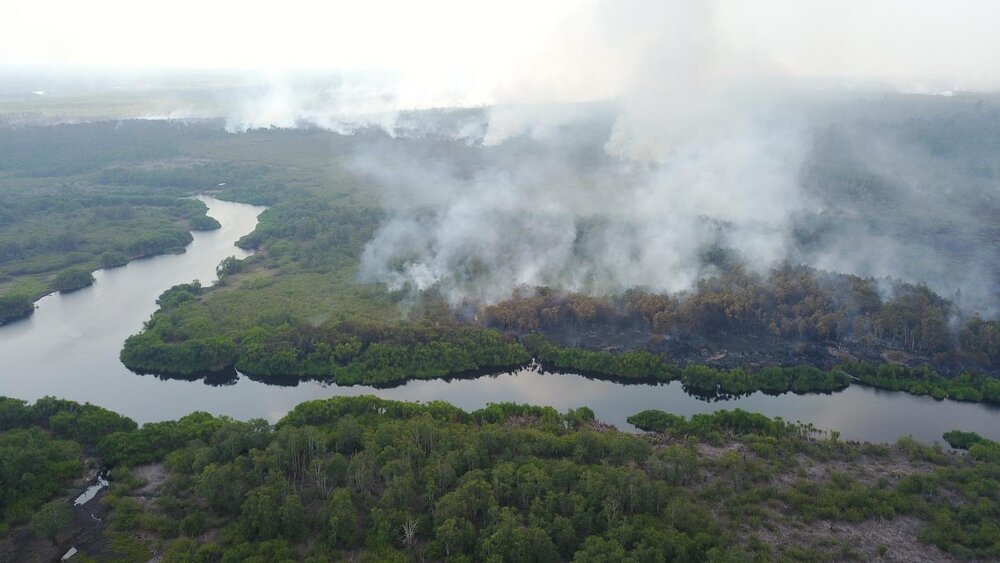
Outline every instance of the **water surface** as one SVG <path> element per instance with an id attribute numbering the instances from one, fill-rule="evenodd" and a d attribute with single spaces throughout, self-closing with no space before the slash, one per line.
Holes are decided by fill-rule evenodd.
<path id="1" fill-rule="evenodd" d="M 209 214 L 223 223 L 220 230 L 196 233 L 185 254 L 167 255 L 135 261 L 123 267 L 95 272 L 95 285 L 69 294 L 54 294 L 41 299 L 33 316 L 0 328 L 0 394 L 32 401 L 47 395 L 100 405 L 133 418 L 140 423 L 177 418 L 196 410 L 243 419 L 264 418 L 274 422 L 301 401 L 344 395 L 374 394 L 389 399 L 426 401 L 440 399 L 470 411 L 492 402 L 510 401 L 553 406 L 561 411 L 586 405 L 593 409 L 599 419 L 625 428 L 628 415 L 653 407 L 686 416 L 722 409 L 740 408 L 839 431 L 843 439 L 890 441 L 909 435 L 926 442 L 940 441 L 942 432 L 952 429 L 974 430 L 987 437 L 1000 440 L 1000 409 L 983 405 L 936 400 L 854 386 L 834 395 L 797 395 L 767 396 L 760 393 L 734 400 L 707 402 L 685 394 L 679 383 L 627 385 L 570 374 L 543 374 L 531 369 L 474 379 L 413 381 L 395 388 L 343 387 L 307 381 L 294 386 L 274 386 L 239 376 L 223 385 L 136 375 L 124 367 L 117 358 L 125 338 L 139 330 L 155 309 L 155 299 L 165 288 L 197 279 L 206 285 L 215 279 L 215 267 L 224 257 L 248 255 L 232 245 L 241 236 L 253 230 L 262 208 L 201 197 L 209 207 Z"/>

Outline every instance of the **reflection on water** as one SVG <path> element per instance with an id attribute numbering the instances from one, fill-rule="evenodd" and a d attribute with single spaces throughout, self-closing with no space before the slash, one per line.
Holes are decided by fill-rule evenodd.
<path id="1" fill-rule="evenodd" d="M 42 299 L 33 317 L 0 328 L 0 394 L 30 400 L 50 395 L 101 405 L 143 422 L 177 418 L 196 410 L 243 419 L 258 417 L 276 421 L 295 405 L 306 400 L 343 395 L 373 394 L 390 399 L 427 401 L 444 400 L 470 411 L 492 402 L 511 401 L 553 406 L 561 411 L 586 405 L 593 409 L 599 419 L 626 428 L 626 417 L 644 409 L 656 408 L 687 416 L 722 409 L 740 408 L 840 431 L 844 439 L 891 441 L 906 435 L 929 442 L 941 439 L 941 433 L 958 427 L 1000 440 L 1000 409 L 875 390 L 855 385 L 835 395 L 755 395 L 709 403 L 685 394 L 679 383 L 626 385 L 569 374 L 544 374 L 532 369 L 471 379 L 413 381 L 387 390 L 363 386 L 347 387 L 309 382 L 279 386 L 256 381 L 232 372 L 201 380 L 168 379 L 134 374 L 122 366 L 117 357 L 125 337 L 137 331 L 155 309 L 155 298 L 170 286 L 198 279 L 205 283 L 215 279 L 215 266 L 228 255 L 245 256 L 232 242 L 253 229 L 262 208 L 203 198 L 223 227 L 216 231 L 196 233 L 185 254 L 160 256 L 133 262 L 123 267 L 95 273 L 95 285 L 67 295 L 54 294 Z"/>
<path id="2" fill-rule="evenodd" d="M 1000 409 L 881 391 L 856 385 L 833 395 L 816 394 L 771 396 L 758 393 L 740 398 L 708 402 L 686 394 L 680 383 L 627 385 L 570 374 L 544 374 L 531 370 L 523 370 L 511 374 L 448 382 L 429 380 L 411 382 L 401 387 L 385 390 L 366 388 L 330 388 L 329 395 L 371 393 L 387 398 L 427 401 L 441 399 L 466 409 L 478 408 L 489 402 L 511 401 L 550 405 L 562 411 L 585 405 L 593 409 L 599 419 L 623 427 L 628 427 L 626 417 L 645 409 L 658 409 L 685 416 L 725 409 L 739 408 L 793 421 L 811 422 L 820 429 L 840 430 L 843 440 L 894 441 L 899 437 L 909 435 L 926 442 L 940 441 L 942 432 L 958 427 L 976 431 L 985 436 L 1000 439 Z"/>

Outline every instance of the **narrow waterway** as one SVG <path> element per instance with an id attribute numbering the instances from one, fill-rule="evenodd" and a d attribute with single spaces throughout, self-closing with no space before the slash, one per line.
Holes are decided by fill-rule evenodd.
<path id="1" fill-rule="evenodd" d="M 140 423 L 177 418 L 196 410 L 243 419 L 264 418 L 274 422 L 301 401 L 343 395 L 373 394 L 390 399 L 426 401 L 443 399 L 469 411 L 493 402 L 512 401 L 552 406 L 562 411 L 584 405 L 592 408 L 600 420 L 627 428 L 626 417 L 644 409 L 656 408 L 683 415 L 739 408 L 839 431 L 843 439 L 890 441 L 908 435 L 926 442 L 940 441 L 942 432 L 952 429 L 972 430 L 1000 440 L 1000 409 L 983 405 L 936 400 L 854 386 L 834 395 L 755 395 L 732 400 L 709 403 L 685 394 L 679 383 L 652 385 L 627 385 L 570 374 L 545 374 L 530 370 L 472 379 L 413 381 L 395 388 L 343 387 L 306 381 L 295 386 L 273 386 L 239 376 L 220 385 L 136 375 L 119 363 L 118 355 L 125 337 L 138 331 L 155 309 L 155 297 L 173 285 L 198 279 L 205 285 L 215 280 L 215 266 L 225 257 L 248 255 L 232 244 L 241 236 L 252 231 L 263 208 L 200 197 L 223 226 L 217 231 L 197 232 L 184 254 L 160 256 L 139 260 L 119 268 L 95 272 L 95 285 L 69 294 L 54 294 L 39 300 L 36 312 L 29 318 L 0 328 L 0 394 L 32 401 L 47 395 L 100 405 L 133 418 Z"/>

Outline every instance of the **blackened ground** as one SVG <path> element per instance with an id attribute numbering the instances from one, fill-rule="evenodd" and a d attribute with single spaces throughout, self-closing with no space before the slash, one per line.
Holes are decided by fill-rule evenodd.
<path id="1" fill-rule="evenodd" d="M 557 330 L 545 330 L 544 335 L 556 345 L 611 352 L 619 352 L 642 349 L 664 355 L 669 363 L 676 365 L 702 364 L 721 369 L 742 368 L 750 370 L 770 366 L 785 366 L 808 365 L 824 369 L 828 369 L 847 361 L 855 361 L 881 363 L 890 362 L 914 367 L 929 364 L 943 375 L 956 375 L 966 370 L 1000 376 L 1000 367 L 974 364 L 957 357 L 936 358 L 928 354 L 911 353 L 892 348 L 853 342 L 817 343 L 756 334 L 743 335 L 722 333 L 707 336 L 681 330 L 669 335 L 657 335 L 646 329 L 609 326 L 596 326 L 576 327 L 567 325 Z"/>
<path id="2" fill-rule="evenodd" d="M 59 561 L 63 555 L 73 547 L 82 553 L 98 553 L 103 551 L 106 541 L 102 534 L 108 513 L 107 507 L 100 501 L 109 489 L 103 488 L 90 500 L 81 506 L 74 505 L 73 501 L 91 485 L 95 482 L 98 476 L 98 468 L 92 468 L 69 488 L 66 496 L 57 499 L 70 505 L 73 510 L 72 521 L 60 531 L 54 544 L 47 539 L 39 538 L 33 534 L 26 523 L 11 529 L 8 535 L 0 544 L 0 561 L 19 562 L 42 562 Z"/>

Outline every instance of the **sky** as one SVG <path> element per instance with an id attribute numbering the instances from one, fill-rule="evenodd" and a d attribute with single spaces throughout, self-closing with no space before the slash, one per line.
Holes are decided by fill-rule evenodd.
<path id="1" fill-rule="evenodd" d="M 51 0 L 44 2 L 0 1 L 0 66 L 132 70 L 233 68 L 252 71 L 325 70 L 378 70 L 419 77 L 441 89 L 460 88 L 471 97 L 494 97 L 497 92 L 520 89 L 522 76 L 543 69 L 576 90 L 566 97 L 598 97 L 606 94 L 599 85 L 634 45 L 629 45 L 635 28 L 662 29 L 664 34 L 685 32 L 693 3 L 697 12 L 710 12 L 711 32 L 705 39 L 713 47 L 744 55 L 755 64 L 786 76 L 887 83 L 903 88 L 919 89 L 930 83 L 957 89 L 990 89 L 1000 83 L 1000 66 L 993 61 L 1000 50 L 1000 36 L 993 28 L 1000 19 L 1000 3 L 993 0 L 706 0 L 698 2 L 666 0 L 421 0 L 326 1 L 176 0 L 169 2 L 137 2 L 133 0 Z M 651 34 L 636 33 L 637 42 Z"/>

